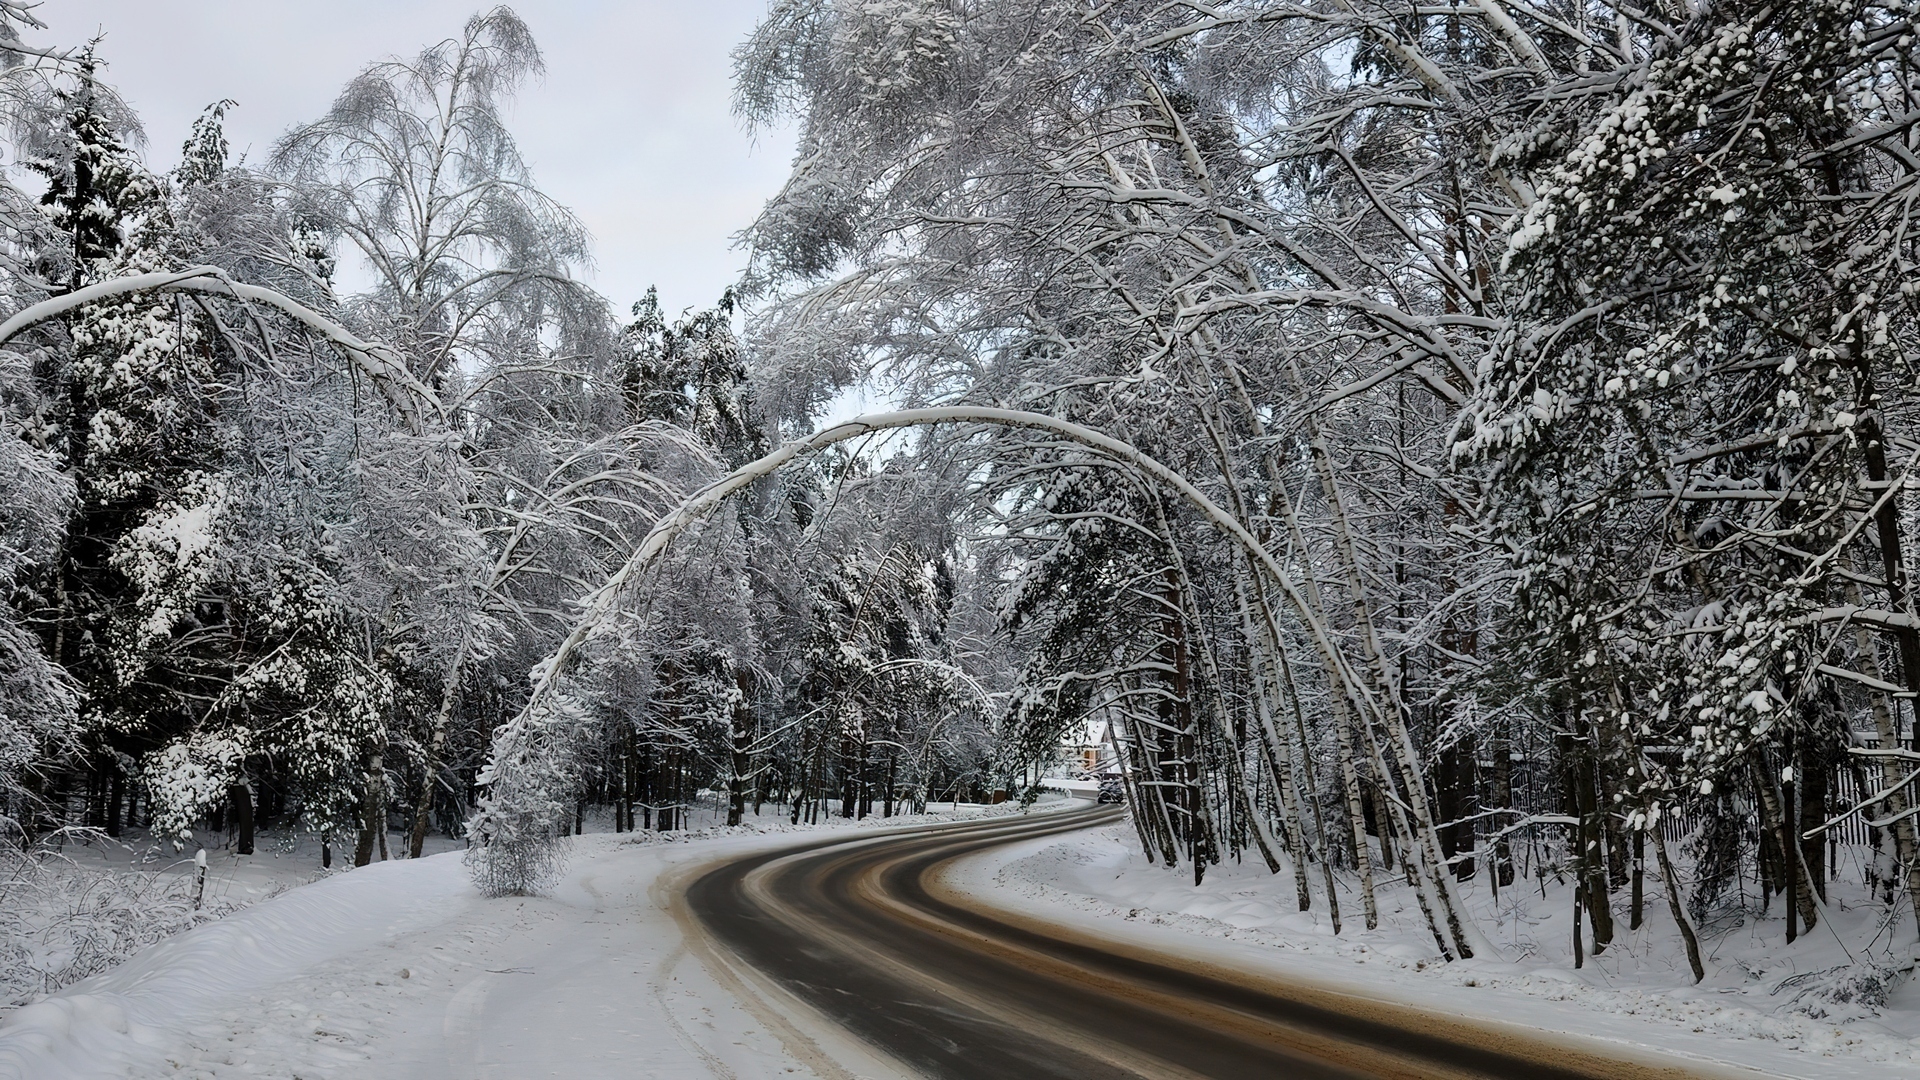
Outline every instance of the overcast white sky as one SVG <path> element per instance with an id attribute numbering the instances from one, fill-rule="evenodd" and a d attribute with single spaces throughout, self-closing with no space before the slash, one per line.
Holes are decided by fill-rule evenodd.
<path id="1" fill-rule="evenodd" d="M 511 111 L 515 131 L 542 187 L 579 214 L 596 238 L 597 266 L 591 282 L 622 311 L 655 283 L 668 310 L 712 304 L 745 264 L 729 237 L 748 224 L 784 179 L 793 143 L 786 131 L 749 136 L 731 113 L 730 52 L 766 10 L 768 0 L 524 0 L 510 5 L 529 23 L 546 57 L 547 77 L 524 90 Z M 50 28 L 29 39 L 38 45 L 76 45 L 100 30 L 108 80 L 135 106 L 147 127 L 149 165 L 171 168 L 192 119 L 212 100 L 234 98 L 226 127 L 235 151 L 259 159 L 281 131 L 322 114 L 345 81 L 372 60 L 410 54 L 457 31 L 483 0 L 48 0 L 36 12 Z"/>

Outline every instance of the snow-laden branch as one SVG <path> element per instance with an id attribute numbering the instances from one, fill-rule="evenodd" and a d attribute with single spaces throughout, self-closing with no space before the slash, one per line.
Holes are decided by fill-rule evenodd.
<path id="1" fill-rule="evenodd" d="M 495 733 L 492 761 L 485 774 L 494 777 L 521 757 L 515 749 L 527 736 L 528 721 L 545 707 L 560 677 L 579 650 L 614 613 L 619 597 L 660 558 L 679 534 L 718 508 L 725 500 L 795 460 L 834 445 L 882 431 L 947 423 L 965 423 L 1046 431 L 1114 457 L 1146 475 L 1189 503 L 1244 550 L 1250 559 L 1286 593 L 1317 641 L 1331 640 L 1314 607 L 1306 603 L 1297 584 L 1247 528 L 1181 474 L 1128 443 L 1091 428 L 1037 413 L 990 407 L 954 406 L 906 410 L 858 417 L 790 443 L 734 471 L 697 492 L 656 523 L 627 562 L 583 602 L 583 615 L 553 653 L 535 669 L 532 693 L 518 714 Z"/>
<path id="2" fill-rule="evenodd" d="M 1325 631 L 1299 594 L 1297 584 L 1250 531 L 1182 475 L 1128 443 L 1090 428 L 1039 413 L 990 407 L 954 406 L 896 411 L 855 418 L 786 445 L 710 484 L 657 522 L 630 560 L 585 602 L 583 618 L 541 669 L 533 692 L 537 700 L 570 659 L 612 611 L 618 597 L 628 584 L 643 573 L 684 529 L 705 517 L 732 495 L 799 458 L 837 444 L 887 430 L 950 423 L 970 423 L 1048 431 L 1122 460 L 1184 499 L 1244 549 L 1251 559 L 1293 598 L 1316 634 Z"/>
<path id="3" fill-rule="evenodd" d="M 440 412 L 439 398 L 415 378 L 401 357 L 390 347 L 361 339 L 339 323 L 272 289 L 236 282 L 216 266 L 199 266 L 176 272 L 152 273 L 113 278 L 31 305 L 0 324 L 0 348 L 28 329 L 91 304 L 136 294 L 155 292 L 181 292 L 216 296 L 272 307 L 341 349 L 418 432 L 422 414 Z"/>

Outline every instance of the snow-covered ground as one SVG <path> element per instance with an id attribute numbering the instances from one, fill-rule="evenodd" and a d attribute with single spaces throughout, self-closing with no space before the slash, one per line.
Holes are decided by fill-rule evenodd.
<path id="1" fill-rule="evenodd" d="M 182 846 L 155 842 L 141 831 L 113 840 L 94 830 L 62 830 L 29 854 L 0 848 L 0 1014 L 116 965 L 141 948 L 323 876 L 320 844 L 308 834 L 261 833 L 253 855 L 235 854 L 230 835 L 201 831 Z M 460 846 L 442 837 L 431 837 L 426 848 L 429 854 Z M 205 883 L 196 883 L 196 851 L 205 852 Z M 351 854 L 336 852 L 336 871 Z"/>
<path id="2" fill-rule="evenodd" d="M 1544 899 L 1537 884 L 1505 889 L 1497 907 L 1484 888 L 1467 887 L 1465 899 L 1494 933 L 1502 957 L 1443 964 L 1405 885 L 1382 888 L 1380 930 L 1363 929 L 1357 895 L 1343 895 L 1344 932 L 1336 938 L 1316 893 L 1316 912 L 1299 913 L 1291 874 L 1271 875 L 1257 862 L 1212 868 L 1198 887 L 1189 875 L 1149 864 L 1123 825 L 1020 843 L 963 860 L 948 871 L 948 884 L 1000 907 L 1136 944 L 1446 1012 L 1594 1038 L 1624 1049 L 1641 1048 L 1735 1065 L 1782 1077 L 1911 1080 L 1920 1070 L 1920 987 L 1910 978 L 1879 1010 L 1803 994 L 1810 983 L 1831 986 L 1837 975 L 1860 970 L 1868 954 L 1910 956 L 1911 921 L 1882 926 L 1873 907 L 1849 905 L 1835 889 L 1831 923 L 1785 948 L 1778 901 L 1771 920 L 1748 918 L 1738 927 L 1719 927 L 1703 944 L 1709 978 L 1696 988 L 1658 892 L 1649 897 L 1647 923 L 1631 934 L 1622 920 L 1615 946 L 1577 971 L 1570 966 L 1571 918 L 1566 890 L 1548 882 Z"/>
<path id="3" fill-rule="evenodd" d="M 782 1078 L 887 1075 L 842 1035 L 810 1026 L 802 1038 L 740 988 L 737 972 L 705 963 L 661 899 L 675 872 L 722 856 L 790 844 L 796 831 L 772 813 L 753 826 L 669 834 L 591 834 L 576 839 L 569 872 L 551 897 L 485 901 L 472 892 L 457 851 L 314 877 L 313 852 L 263 849 L 250 863 L 220 852 L 211 861 L 231 903 L 268 898 L 141 951 L 131 962 L 0 1018 L 0 1080 L 111 1077 L 498 1077 Z M 994 904 L 1152 948 L 1441 1010 L 1741 1066 L 1780 1077 L 1909 1078 L 1920 1063 L 1920 990 L 1910 982 L 1879 1010 L 1807 1001 L 1795 975 L 1832 970 L 1877 936 L 1871 908 L 1834 897 L 1832 925 L 1782 949 L 1777 918 L 1718 928 L 1707 941 L 1709 980 L 1693 988 L 1660 904 L 1649 903 L 1649 924 L 1576 972 L 1565 954 L 1569 926 L 1560 889 L 1505 889 L 1496 919 L 1492 898 L 1470 886 L 1466 897 L 1495 932 L 1501 958 L 1440 965 L 1403 886 L 1382 888 L 1382 929 L 1365 932 L 1350 894 L 1344 934 L 1334 937 L 1323 912 L 1296 912 L 1291 879 L 1253 864 L 1215 868 L 1201 886 L 1142 860 L 1120 825 L 1009 846 L 958 863 L 949 882 Z M 961 807 L 921 818 L 857 823 L 866 827 L 969 817 L 1015 808 Z M 1881 944 L 1908 931 L 1904 924 L 1879 930 Z"/>
<path id="4" fill-rule="evenodd" d="M 61 1080 L 103 1077 L 323 1077 L 672 1078 L 845 1077 L 830 1061 L 797 1059 L 763 1021 L 688 953 L 678 925 L 652 892 L 666 874 L 726 854 L 792 843 L 794 830 L 771 811 L 755 825 L 681 833 L 590 834 L 575 839 L 568 874 L 550 897 L 484 901 L 472 890 L 457 851 L 327 875 L 149 947 L 119 967 L 0 1018 L 0 1080 Z M 963 805 L 921 817 L 827 822 L 817 829 L 890 826 L 1012 810 Z M 279 888 L 270 867 L 230 867 L 231 890 Z M 859 1062 L 862 1052 L 829 1032 L 807 1031 L 808 1038 L 830 1046 L 830 1060 Z M 284 878 L 310 878 L 317 869 L 289 853 L 279 866 Z"/>

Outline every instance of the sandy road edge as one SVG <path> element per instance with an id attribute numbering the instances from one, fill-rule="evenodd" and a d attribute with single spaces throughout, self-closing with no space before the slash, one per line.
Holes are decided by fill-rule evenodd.
<path id="1" fill-rule="evenodd" d="M 1259 989 L 1275 996 L 1429 1036 L 1491 1047 L 1525 1060 L 1557 1060 L 1591 1068 L 1626 1066 L 1620 1080 L 1799 1080 L 1795 1075 L 1724 1062 L 1683 1051 L 1657 1051 L 1608 1038 L 1471 1014 L 1439 1012 L 1426 1005 L 1391 998 L 1392 987 L 1362 987 L 1304 975 L 1280 977 L 1273 972 L 1172 952 L 1161 935 L 1119 933 L 1099 919 L 1071 926 L 1031 910 L 1006 905 L 967 888 L 955 879 L 964 864 L 1003 858 L 1002 846 L 962 855 L 935 865 L 922 881 L 929 893 L 945 902 L 1042 935 L 1110 951 L 1122 951 L 1136 958 Z M 1035 849 L 1060 837 L 1046 837 L 1026 842 Z"/>

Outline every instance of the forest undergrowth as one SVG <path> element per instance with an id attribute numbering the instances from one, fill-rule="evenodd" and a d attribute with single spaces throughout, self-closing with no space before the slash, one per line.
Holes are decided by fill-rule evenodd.
<path id="1" fill-rule="evenodd" d="M 204 896 L 204 884 L 191 872 L 106 865 L 49 848 L 24 852 L 12 844 L 0 848 L 0 1015 L 116 966 L 146 946 L 225 915 L 263 896 L 239 901 L 218 894 Z M 43 838 L 42 843 L 85 845 L 109 843 L 106 837 L 74 828 L 63 837 Z"/>

